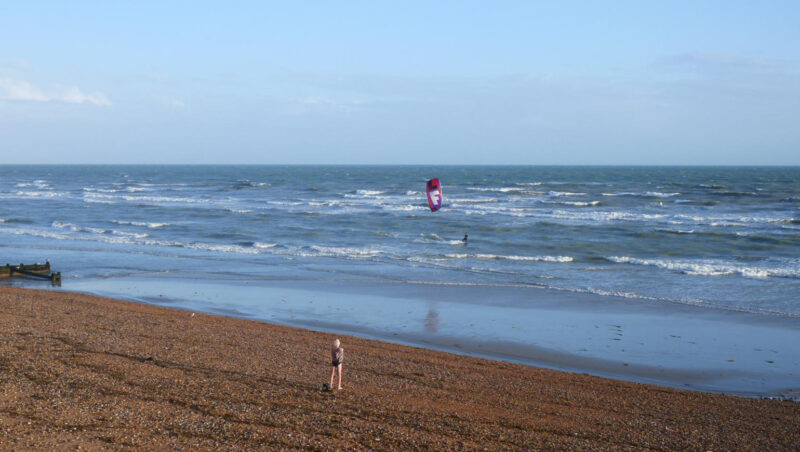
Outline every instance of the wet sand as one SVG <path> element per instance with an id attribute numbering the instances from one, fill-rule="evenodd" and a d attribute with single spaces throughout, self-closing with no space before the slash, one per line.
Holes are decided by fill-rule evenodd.
<path id="1" fill-rule="evenodd" d="M 319 390 L 329 377 L 328 352 L 331 334 L 241 319 L 217 316 L 73 293 L 0 287 L 0 449 L 155 449 L 172 448 L 309 449 L 454 450 L 606 449 L 789 450 L 800 448 L 800 403 L 726 396 L 619 381 L 452 354 L 348 336 L 339 336 L 346 350 L 343 391 L 329 392 Z"/>
<path id="2" fill-rule="evenodd" d="M 683 305 L 524 287 L 426 285 L 392 282 L 301 280 L 239 281 L 148 276 L 69 280 L 67 290 L 200 312 L 265 321 L 308 329 L 320 330 L 535 366 L 657 385 L 736 395 L 800 398 L 800 335 L 800 319 Z"/>

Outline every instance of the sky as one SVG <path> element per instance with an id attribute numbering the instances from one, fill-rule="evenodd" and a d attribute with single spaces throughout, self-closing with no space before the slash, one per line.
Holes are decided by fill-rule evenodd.
<path id="1" fill-rule="evenodd" d="M 36 0 L 0 2 L 0 163 L 305 164 L 699 165 L 800 165 L 800 2 L 794 1 L 443 1 L 229 1 L 46 2 Z"/>

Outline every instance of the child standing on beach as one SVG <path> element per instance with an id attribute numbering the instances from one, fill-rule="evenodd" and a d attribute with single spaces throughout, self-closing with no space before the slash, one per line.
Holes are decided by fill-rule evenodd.
<path id="1" fill-rule="evenodd" d="M 330 384 L 329 388 L 333 389 L 334 376 L 338 368 L 338 389 L 341 390 L 342 388 L 341 380 L 342 376 L 342 363 L 344 355 L 344 351 L 338 339 L 335 339 L 331 351 L 331 361 L 332 368 L 331 375 Z"/>

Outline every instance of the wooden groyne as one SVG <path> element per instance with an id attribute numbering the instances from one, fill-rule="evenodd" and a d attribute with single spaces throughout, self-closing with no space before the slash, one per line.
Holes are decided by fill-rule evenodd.
<path id="1" fill-rule="evenodd" d="M 52 272 L 49 261 L 43 264 L 38 263 L 32 264 L 23 264 L 15 265 L 7 264 L 4 266 L 0 266 L 0 278 L 5 278 L 19 276 L 31 277 L 50 280 L 53 285 L 60 285 L 61 281 L 61 272 Z"/>

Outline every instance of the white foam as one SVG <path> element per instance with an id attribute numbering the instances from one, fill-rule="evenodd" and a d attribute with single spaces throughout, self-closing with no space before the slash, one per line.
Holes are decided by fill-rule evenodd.
<path id="1" fill-rule="evenodd" d="M 558 201 L 557 204 L 564 205 L 576 206 L 577 207 L 596 206 L 600 204 L 602 202 L 598 201 L 592 201 L 588 202 L 578 201 Z"/>
<path id="2" fill-rule="evenodd" d="M 104 204 L 106 205 L 111 204 L 115 204 L 113 201 L 101 199 L 97 199 L 89 197 L 84 197 L 84 202 L 98 204 Z"/>
<path id="3" fill-rule="evenodd" d="M 586 195 L 586 193 L 574 192 L 549 191 L 548 195 L 556 197 L 573 196 L 581 196 Z"/>
<path id="4" fill-rule="evenodd" d="M 381 252 L 378 250 L 367 248 L 335 247 L 330 247 L 314 245 L 310 248 L 316 252 L 315 254 L 306 255 L 309 257 L 341 257 L 362 259 L 377 256 Z"/>
<path id="5" fill-rule="evenodd" d="M 447 254 L 446 257 L 456 259 L 466 259 L 470 258 L 475 259 L 503 260 L 522 261 L 548 262 L 557 263 L 566 263 L 575 261 L 571 256 L 529 256 L 507 255 L 481 254 Z"/>
<path id="6" fill-rule="evenodd" d="M 449 198 L 449 200 L 454 206 L 458 203 L 471 204 L 483 204 L 494 203 L 498 202 L 498 198 Z"/>
<path id="7" fill-rule="evenodd" d="M 425 206 L 417 205 L 399 205 L 401 206 L 393 205 L 384 205 L 383 208 L 387 210 L 400 211 L 420 211 L 429 210 L 429 208 Z"/>
<path id="8" fill-rule="evenodd" d="M 98 203 L 111 203 L 122 200 L 123 201 L 145 203 L 187 203 L 191 204 L 198 203 L 208 203 L 211 201 L 207 199 L 200 199 L 181 197 L 152 196 L 119 195 L 91 192 L 84 193 L 84 201 Z"/>
<path id="9" fill-rule="evenodd" d="M 158 229 L 172 225 L 169 223 L 147 222 L 141 222 L 118 220 L 111 220 L 112 223 L 123 225 L 129 225 L 142 227 L 146 227 L 152 229 Z"/>
<path id="10" fill-rule="evenodd" d="M 177 242 L 180 246 L 191 249 L 228 253 L 245 254 L 259 254 L 259 250 L 255 248 L 238 245 L 233 245 L 211 244 L 195 242 L 196 243 L 183 243 Z M 162 244 L 165 242 L 156 242 L 152 244 Z M 151 244 L 150 242 L 145 244 Z"/>
<path id="11" fill-rule="evenodd" d="M 44 189 L 51 188 L 47 181 L 43 180 L 35 180 L 31 182 L 25 182 L 16 184 L 15 187 L 22 188 L 35 188 Z"/>
<path id="12" fill-rule="evenodd" d="M 51 225 L 53 228 L 64 229 L 74 232 L 87 233 L 100 235 L 109 234 L 124 237 L 136 238 L 139 239 L 148 237 L 150 234 L 142 233 L 136 233 L 111 229 L 107 229 L 76 225 L 72 223 L 59 221 L 54 221 Z"/>
<path id="13" fill-rule="evenodd" d="M 297 206 L 305 204 L 303 202 L 295 201 L 278 201 L 270 200 L 272 201 L 267 201 L 267 204 L 274 206 Z"/>
<path id="14" fill-rule="evenodd" d="M 368 196 L 372 196 L 379 195 L 384 193 L 384 191 L 376 190 L 367 190 L 361 189 L 356 191 L 356 193 L 362 195 Z"/>
<path id="15" fill-rule="evenodd" d="M 187 203 L 191 204 L 198 203 L 206 203 L 211 202 L 207 199 L 201 199 L 181 197 L 153 196 L 134 196 L 124 195 L 120 197 L 127 201 L 144 202 L 167 203 Z"/>
<path id="16" fill-rule="evenodd" d="M 586 211 L 564 210 L 554 210 L 541 216 L 552 218 L 572 220 L 584 220 L 601 222 L 616 221 L 649 221 L 662 219 L 668 216 L 665 214 L 649 214 L 635 213 L 623 211 Z"/>
<path id="17" fill-rule="evenodd" d="M 512 193 L 515 192 L 523 192 L 527 191 L 523 188 L 517 187 L 467 187 L 467 190 L 473 191 L 492 192 Z"/>
<path id="18" fill-rule="evenodd" d="M 656 231 L 669 233 L 676 234 L 693 234 L 696 232 L 694 229 L 686 230 L 677 229 L 661 228 L 656 228 Z"/>
<path id="19" fill-rule="evenodd" d="M 602 193 L 603 196 L 611 197 L 616 196 L 623 196 L 646 197 L 657 197 L 661 198 L 668 197 L 673 197 L 681 194 L 677 192 L 666 193 L 662 192 L 650 191 L 647 192 L 628 192 L 606 193 Z"/>
<path id="20" fill-rule="evenodd" d="M 21 190 L 14 192 L 14 194 L 21 197 L 32 198 L 48 198 L 63 197 L 69 195 L 65 192 L 45 191 L 23 191 Z"/>
<path id="21" fill-rule="evenodd" d="M 428 241 L 444 241 L 444 239 L 437 234 L 435 233 L 420 233 L 420 236 L 424 239 Z"/>
<path id="22" fill-rule="evenodd" d="M 176 247 L 206 251 L 242 254 L 259 254 L 264 250 L 278 245 L 256 243 L 252 248 L 238 245 L 213 244 L 197 242 L 188 243 L 184 242 L 146 239 L 148 234 L 129 233 L 124 231 L 106 230 L 82 227 L 66 222 L 54 222 L 54 226 L 69 233 L 55 232 L 47 230 L 20 228 L 2 229 L 0 232 L 18 235 L 24 235 L 61 240 L 96 241 L 112 244 L 125 245 L 137 245 L 167 247 Z M 68 232 L 91 232 L 91 234 L 74 234 Z"/>
<path id="23" fill-rule="evenodd" d="M 679 272 L 690 275 L 703 276 L 725 276 L 737 274 L 748 278 L 765 279 L 771 277 L 784 277 L 793 278 L 800 277 L 800 264 L 798 260 L 786 262 L 785 266 L 777 267 L 769 267 L 761 265 L 747 266 L 714 260 L 677 260 L 655 259 L 643 259 L 624 256 L 612 256 L 605 258 L 612 262 L 635 265 L 650 266 Z"/>

